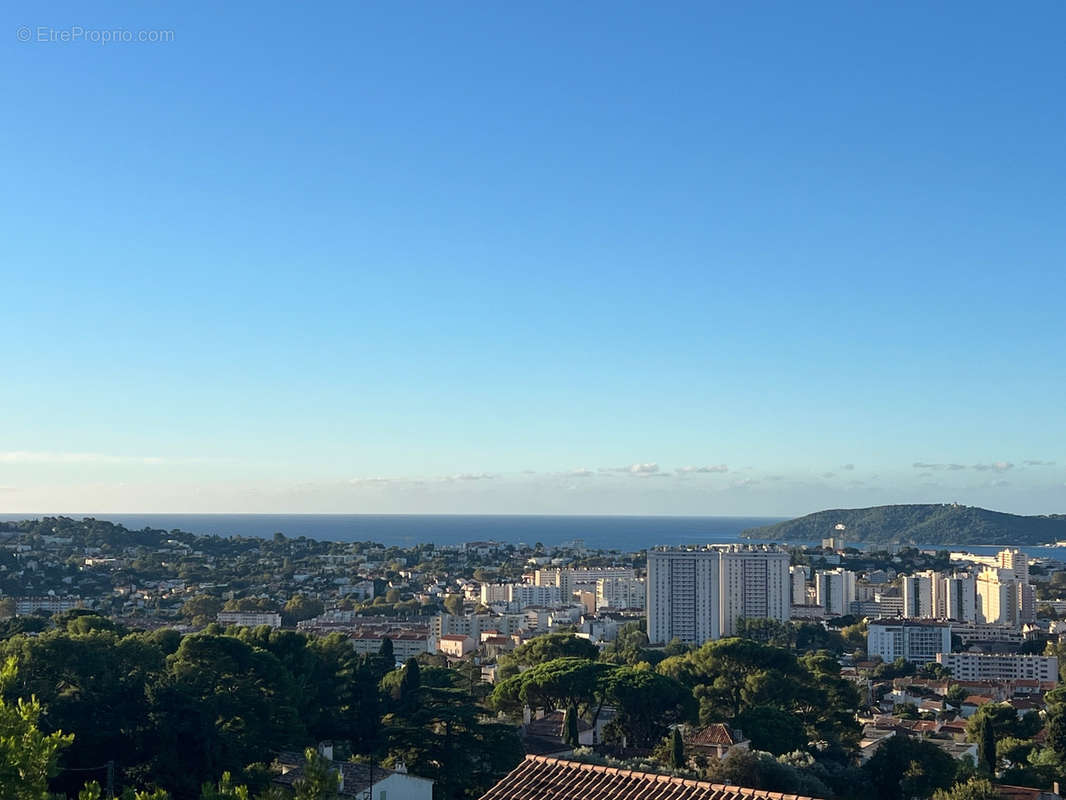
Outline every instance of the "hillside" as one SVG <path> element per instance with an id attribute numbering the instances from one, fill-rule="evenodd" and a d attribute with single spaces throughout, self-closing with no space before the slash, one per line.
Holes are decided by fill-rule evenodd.
<path id="1" fill-rule="evenodd" d="M 843 523 L 846 527 L 845 535 L 850 542 L 875 543 L 899 543 L 933 545 L 972 545 L 985 544 L 1040 545 L 1066 539 L 1066 515 L 1023 516 L 952 504 L 911 504 L 883 506 L 869 508 L 825 510 L 787 521 L 744 531 L 741 535 L 748 538 L 788 541 L 816 542 L 832 534 L 836 524 Z"/>

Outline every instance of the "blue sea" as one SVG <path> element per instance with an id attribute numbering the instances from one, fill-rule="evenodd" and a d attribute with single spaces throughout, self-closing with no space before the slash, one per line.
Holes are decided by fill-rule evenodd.
<path id="1" fill-rule="evenodd" d="M 267 514 L 66 514 L 70 518 L 89 516 L 121 524 L 131 529 L 149 528 L 226 536 L 271 537 L 277 531 L 289 537 L 303 536 L 320 540 L 341 541 L 374 541 L 387 545 L 406 546 L 430 542 L 439 545 L 455 545 L 463 542 L 492 540 L 501 542 L 554 545 L 580 538 L 589 548 L 610 549 L 631 552 L 655 546 L 741 541 L 738 534 L 745 529 L 779 522 L 779 518 L 753 517 L 609 516 L 441 515 Z M 45 515 L 4 513 L 3 520 L 34 518 Z"/>
<path id="2" fill-rule="evenodd" d="M 429 542 L 439 545 L 454 545 L 464 542 L 493 540 L 498 542 L 554 545 L 580 538 L 588 548 L 633 552 L 655 546 L 741 542 L 740 531 L 781 521 L 774 517 L 690 516 L 424 515 L 312 514 L 157 514 L 101 513 L 95 514 L 63 513 L 75 519 L 89 516 L 118 523 L 132 529 L 178 529 L 195 534 L 269 538 L 279 531 L 287 536 L 342 542 L 373 541 L 386 545 L 405 546 Z M 992 544 L 951 547 L 943 545 L 919 545 L 923 550 L 957 549 L 988 556 L 998 552 L 1004 545 Z M 1030 556 L 1066 560 L 1066 547 L 1021 547 Z M 6 513 L 0 516 L 5 521 L 58 515 Z M 818 544 L 814 542 L 795 542 L 791 544 Z"/>

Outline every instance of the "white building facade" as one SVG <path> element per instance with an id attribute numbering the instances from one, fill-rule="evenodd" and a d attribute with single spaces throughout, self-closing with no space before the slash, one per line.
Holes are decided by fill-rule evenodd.
<path id="1" fill-rule="evenodd" d="M 1043 682 L 1058 682 L 1058 657 L 1050 656 L 1007 654 L 962 653 L 942 653 L 937 656 L 937 662 L 951 670 L 953 679 L 967 681 L 990 680 L 1035 680 Z"/>
<path id="2" fill-rule="evenodd" d="M 890 663 L 899 658 L 922 665 L 937 660 L 937 654 L 951 653 L 951 624 L 939 621 L 878 620 L 868 623 L 868 635 L 867 652 L 870 657 L 876 656 L 886 663 Z"/>
<path id="3" fill-rule="evenodd" d="M 652 643 L 666 643 L 674 638 L 695 645 L 735 633 L 738 618 L 769 618 L 784 622 L 789 619 L 791 588 L 788 552 L 771 547 L 761 546 L 722 545 L 697 548 L 656 548 L 648 552 L 647 602 L 648 636 Z"/>
<path id="4" fill-rule="evenodd" d="M 815 574 L 815 587 L 816 605 L 825 609 L 826 616 L 843 616 L 850 613 L 851 605 L 856 599 L 856 576 L 853 572 L 839 568 L 832 570 L 818 570 Z"/>

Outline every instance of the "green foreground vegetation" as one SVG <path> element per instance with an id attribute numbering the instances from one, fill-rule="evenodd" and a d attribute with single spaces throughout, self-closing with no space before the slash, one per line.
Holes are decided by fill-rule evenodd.
<path id="1" fill-rule="evenodd" d="M 211 628 L 196 634 L 126 632 L 100 616 L 74 612 L 56 616 L 54 629 L 34 637 L 18 633 L 1 643 L 0 800 L 44 800 L 55 796 L 97 800 L 112 761 L 116 790 L 130 800 L 279 800 L 282 790 L 272 785 L 269 765 L 279 750 L 307 751 L 307 780 L 295 789 L 298 800 L 330 800 L 337 789 L 313 749 L 322 740 L 334 743 L 335 756 L 390 766 L 402 760 L 413 774 L 435 779 L 436 798 L 477 798 L 523 756 L 517 727 L 524 709 L 565 710 L 564 740 L 577 744 L 577 718 L 593 724 L 604 718 L 603 737 L 614 756 L 577 750 L 578 757 L 770 790 L 829 798 L 981 800 L 991 779 L 1044 787 L 1063 776 L 1066 753 L 1066 689 L 1050 693 L 1046 719 L 1035 713 L 1019 718 L 1009 706 L 987 705 L 969 722 L 968 736 L 979 745 L 979 762 L 957 761 L 929 740 L 894 735 L 861 767 L 856 758 L 861 729 L 856 717 L 864 702 L 856 683 L 842 676 L 838 657 L 858 642 L 861 625 L 815 634 L 807 626 L 746 624 L 743 637 L 723 639 L 692 650 L 676 642 L 662 650 L 651 650 L 638 624 L 627 625 L 618 640 L 601 653 L 585 639 L 557 633 L 532 640 L 501 660 L 502 680 L 494 687 L 481 682 L 479 669 L 467 663 L 448 667 L 441 657 L 426 655 L 397 669 L 388 645 L 377 655 L 357 656 L 342 636 L 311 637 L 292 631 Z M 751 751 L 735 750 L 721 761 L 685 754 L 679 730 L 727 721 L 751 739 Z"/>

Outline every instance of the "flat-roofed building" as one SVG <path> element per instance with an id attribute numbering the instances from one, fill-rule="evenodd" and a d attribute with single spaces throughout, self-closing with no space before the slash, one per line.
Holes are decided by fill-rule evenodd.
<path id="1" fill-rule="evenodd" d="M 923 664 L 934 661 L 939 653 L 950 653 L 952 626 L 947 622 L 927 620 L 891 620 L 879 619 L 868 623 L 868 655 L 880 657 L 883 662 L 890 663 L 899 658 L 918 664 Z"/>
<path id="2" fill-rule="evenodd" d="M 1032 680 L 1044 682 L 1058 682 L 1058 658 L 1053 656 L 961 652 L 959 653 L 942 653 L 937 656 L 937 662 L 952 670 L 952 679 L 963 680 Z"/>

